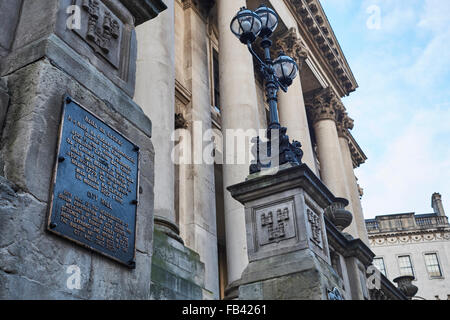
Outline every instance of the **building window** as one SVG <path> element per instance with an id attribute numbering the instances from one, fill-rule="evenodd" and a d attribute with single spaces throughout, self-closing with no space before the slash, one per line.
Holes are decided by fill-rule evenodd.
<path id="1" fill-rule="evenodd" d="M 218 51 L 214 48 L 212 50 L 212 105 L 219 113 L 220 111 L 220 93 L 219 62 L 219 55 Z"/>
<path id="2" fill-rule="evenodd" d="M 400 271 L 401 276 L 414 276 L 414 273 L 412 264 L 411 259 L 409 255 L 405 255 L 407 256 L 399 256 L 398 259 Z"/>
<path id="3" fill-rule="evenodd" d="M 386 269 L 385 265 L 384 260 L 383 258 L 375 258 L 373 261 L 373 265 L 385 276 L 387 277 Z"/>
<path id="4" fill-rule="evenodd" d="M 438 258 L 436 253 L 431 253 L 429 254 L 425 254 L 425 261 L 428 273 L 430 277 L 441 277 L 442 275 L 441 269 L 439 263 Z"/>

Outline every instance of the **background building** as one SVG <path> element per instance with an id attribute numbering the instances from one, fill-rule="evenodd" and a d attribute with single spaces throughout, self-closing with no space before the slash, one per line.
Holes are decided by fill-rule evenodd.
<path id="1" fill-rule="evenodd" d="M 444 211 L 440 194 L 436 193 L 432 195 L 431 204 L 434 212 L 429 214 L 423 214 L 407 213 L 378 216 L 374 219 L 365 220 L 369 236 L 370 245 L 376 256 L 373 263 L 391 281 L 401 275 L 411 275 L 415 277 L 414 283 L 419 289 L 416 298 L 435 299 L 450 299 L 450 225 Z"/>

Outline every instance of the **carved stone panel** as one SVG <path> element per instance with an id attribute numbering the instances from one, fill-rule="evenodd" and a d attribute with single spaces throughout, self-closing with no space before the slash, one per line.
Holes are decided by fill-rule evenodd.
<path id="1" fill-rule="evenodd" d="M 77 5 L 79 5 L 81 9 L 81 25 L 79 29 L 75 28 L 72 30 L 86 41 L 93 49 L 97 53 L 103 57 L 117 69 L 119 68 L 121 43 L 123 24 L 119 18 L 99 0 L 77 0 Z"/>
<path id="2" fill-rule="evenodd" d="M 273 243 L 284 241 L 295 237 L 296 235 L 293 208 L 293 200 L 288 202 L 274 205 L 259 209 L 255 213 L 257 233 L 257 241 L 260 247 Z"/>
<path id="3" fill-rule="evenodd" d="M 310 240 L 316 245 L 321 248 L 323 248 L 323 229 L 321 219 L 319 215 L 309 208 L 307 208 L 306 213 L 307 211 L 308 227 L 310 238 Z"/>

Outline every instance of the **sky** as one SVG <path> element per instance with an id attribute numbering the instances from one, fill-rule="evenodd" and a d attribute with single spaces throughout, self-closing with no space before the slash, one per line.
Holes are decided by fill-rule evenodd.
<path id="1" fill-rule="evenodd" d="M 372 218 L 378 215 L 409 212 L 432 213 L 431 196 L 435 191 L 441 194 L 446 215 L 450 216 L 450 0 L 320 0 L 344 53 L 359 85 L 358 89 L 343 100 L 351 118 L 355 119 L 355 127 L 351 132 L 369 159 L 355 171 L 360 185 L 364 190 L 362 201 L 365 218 Z"/>

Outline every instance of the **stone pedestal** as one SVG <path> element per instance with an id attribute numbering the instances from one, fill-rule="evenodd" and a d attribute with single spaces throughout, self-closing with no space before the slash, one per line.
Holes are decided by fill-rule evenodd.
<path id="1" fill-rule="evenodd" d="M 0 299 L 149 299 L 150 294 L 153 230 L 153 216 L 154 152 L 151 140 L 151 121 L 133 101 L 136 55 L 135 21 L 146 21 L 157 14 L 153 5 L 159 0 L 144 2 L 111 0 L 105 1 L 38 0 L 34 1 L 0 1 L 0 18 L 6 9 L 12 15 L 8 20 L 0 19 L 0 29 L 4 32 L 0 40 L 2 59 L 0 63 L 0 120 L 5 123 L 1 138 L 0 163 Z M 54 165 L 57 160 L 58 134 L 61 122 L 64 95 L 69 95 L 110 127 L 140 147 L 138 200 L 136 216 L 135 269 L 130 269 L 104 256 L 84 248 L 76 243 L 47 232 L 47 212 L 51 202 L 50 198 Z M 77 9 L 81 20 L 78 27 L 69 28 L 67 22 Z M 87 186 L 85 192 L 92 191 Z"/>
<path id="2" fill-rule="evenodd" d="M 303 299 L 323 300 L 328 299 L 328 293 L 336 288 L 342 291 L 341 286 L 341 281 L 331 266 L 328 244 L 324 219 L 324 209 L 334 201 L 334 196 L 306 165 L 294 166 L 287 165 L 274 175 L 257 175 L 251 176 L 244 182 L 228 188 L 232 196 L 245 206 L 245 214 L 249 263 L 242 275 L 239 285 L 239 300 L 260 299 L 267 300 L 292 299 L 296 300 Z"/>

